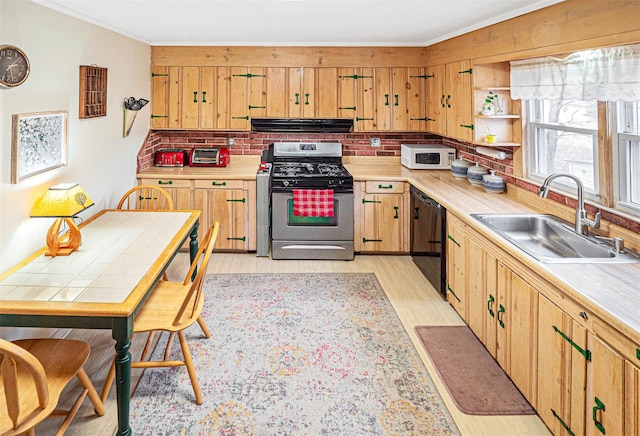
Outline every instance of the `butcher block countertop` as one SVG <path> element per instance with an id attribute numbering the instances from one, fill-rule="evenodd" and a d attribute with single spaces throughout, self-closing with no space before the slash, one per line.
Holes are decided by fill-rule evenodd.
<path id="1" fill-rule="evenodd" d="M 454 178 L 448 170 L 411 170 L 401 165 L 398 157 L 381 158 L 355 157 L 344 157 L 343 162 L 356 181 L 372 180 L 389 181 L 406 181 L 437 201 L 449 211 L 454 213 L 468 225 L 496 244 L 500 248 L 519 261 L 578 303 L 593 311 L 600 318 L 640 345 L 640 264 L 556 264 L 542 263 L 529 256 L 474 219 L 470 214 L 482 213 L 551 213 L 573 223 L 575 210 L 571 208 L 559 209 L 558 203 L 545 199 L 523 189 L 513 189 L 502 194 L 490 194 L 464 180 Z"/>
<path id="2" fill-rule="evenodd" d="M 469 215 L 476 213 L 551 213 L 570 222 L 574 222 L 575 210 L 550 200 L 540 198 L 534 193 L 508 185 L 506 194 L 490 194 L 466 181 L 454 178 L 448 170 L 411 170 L 401 165 L 399 157 L 358 157 L 344 156 L 343 162 L 356 181 L 374 180 L 379 181 L 403 181 L 408 182 L 443 205 L 447 210 L 455 214 L 469 226 L 493 242 L 504 251 L 560 290 L 568 297 L 596 313 L 599 318 L 611 325 L 637 344 L 640 343 L 640 264 L 552 264 L 539 262 L 512 245 Z M 254 180 L 260 161 L 260 156 L 232 156 L 228 167 L 196 168 L 189 167 L 177 168 L 153 167 L 138 174 L 138 178 L 211 179 L 231 179 Z M 603 231 L 608 231 L 608 224 L 603 223 Z M 622 235 L 626 238 L 638 235 Z"/>
<path id="3" fill-rule="evenodd" d="M 155 177 L 178 179 L 216 179 L 239 180 L 254 180 L 260 163 L 261 155 L 231 155 L 229 163 L 227 167 L 191 167 L 187 166 L 181 167 L 152 167 L 137 174 L 137 178 L 157 178 Z"/>

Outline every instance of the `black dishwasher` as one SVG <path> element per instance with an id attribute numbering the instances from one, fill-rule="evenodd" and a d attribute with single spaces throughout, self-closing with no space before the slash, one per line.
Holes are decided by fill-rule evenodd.
<path id="1" fill-rule="evenodd" d="M 446 210 L 442 205 L 411 185 L 411 240 L 410 253 L 414 262 L 437 291 L 446 297 L 446 259 L 445 255 L 446 237 Z"/>

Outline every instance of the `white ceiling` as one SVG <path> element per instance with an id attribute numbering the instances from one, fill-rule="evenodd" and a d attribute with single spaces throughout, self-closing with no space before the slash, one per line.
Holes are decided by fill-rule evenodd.
<path id="1" fill-rule="evenodd" d="M 32 0 L 39 4 L 152 45 L 271 46 L 425 46 L 556 3 L 563 0 L 277 0 Z"/>

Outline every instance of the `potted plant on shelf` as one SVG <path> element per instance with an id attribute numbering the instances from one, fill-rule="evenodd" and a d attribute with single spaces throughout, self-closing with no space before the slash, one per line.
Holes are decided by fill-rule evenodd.
<path id="1" fill-rule="evenodd" d="M 481 113 L 482 115 L 489 116 L 502 113 L 502 107 L 500 101 L 500 97 L 492 91 L 489 91 L 489 93 L 486 97 L 483 103 Z"/>
<path id="2" fill-rule="evenodd" d="M 486 138 L 486 142 L 489 143 L 493 144 L 496 143 L 497 139 L 497 136 L 491 132 L 490 128 L 487 128 Z"/>

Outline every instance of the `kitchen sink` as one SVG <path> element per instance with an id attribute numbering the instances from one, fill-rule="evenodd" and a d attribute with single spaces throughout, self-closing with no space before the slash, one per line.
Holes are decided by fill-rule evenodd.
<path id="1" fill-rule="evenodd" d="M 550 263 L 640 263 L 640 255 L 627 249 L 617 252 L 611 244 L 591 236 L 585 236 L 575 232 L 572 224 L 552 215 L 542 214 L 474 214 L 470 215 L 495 231 L 506 240 L 541 262 Z"/>

